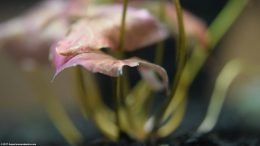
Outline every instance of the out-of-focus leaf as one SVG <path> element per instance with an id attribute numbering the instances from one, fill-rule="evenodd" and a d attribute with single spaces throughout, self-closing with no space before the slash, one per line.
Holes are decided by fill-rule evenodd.
<path id="1" fill-rule="evenodd" d="M 88 10 L 88 6 L 94 1 L 91 0 L 67 0 L 67 4 L 63 12 L 63 16 L 68 17 L 68 16 L 73 19 L 83 17 L 85 16 Z"/>
<path id="2" fill-rule="evenodd" d="M 209 43 L 209 37 L 207 32 L 207 28 L 203 21 L 198 18 L 187 11 L 183 11 L 183 17 L 185 32 L 189 40 L 198 40 L 199 44 L 200 44 L 204 47 L 208 47 L 207 46 Z M 169 5 L 166 5 L 166 13 L 168 17 L 170 22 L 172 23 L 174 28 L 172 29 L 175 30 L 177 34 L 178 32 L 177 18 L 175 6 L 171 4 L 167 4 Z"/>
<path id="3" fill-rule="evenodd" d="M 192 43 L 197 42 L 203 47 L 208 47 L 210 40 L 207 30 L 207 26 L 206 25 L 203 21 L 186 10 L 183 10 L 184 24 L 185 31 L 188 38 L 188 43 L 190 44 L 194 44 Z M 167 3 L 165 9 L 166 18 L 166 23 L 171 29 L 175 35 L 178 35 L 178 24 L 177 19 L 176 10 L 173 4 L 169 3 Z M 136 1 L 130 2 L 130 5 L 134 7 L 143 7 L 147 9 L 156 16 L 160 17 L 159 7 L 158 9 L 159 2 L 154 1 L 154 2 L 149 1 L 145 1 L 139 0 L 141 1 Z"/>
<path id="4" fill-rule="evenodd" d="M 242 72 L 243 68 L 243 66 L 239 60 L 234 59 L 234 60 L 229 61 L 224 67 L 218 76 L 216 80 L 215 86 L 211 97 L 206 115 L 204 119 L 200 125 L 196 132 L 200 134 L 208 133 L 209 132 L 213 129 L 216 124 L 222 108 L 224 104 L 225 98 L 227 94 L 229 88 L 238 75 Z"/>
<path id="5" fill-rule="evenodd" d="M 107 6 L 96 6 L 88 7 L 87 17 L 81 19 L 74 24 L 72 28 L 67 37 L 57 43 L 56 50 L 59 54 L 65 55 L 69 55 L 88 52 L 91 50 L 95 50 L 103 48 L 110 48 L 117 51 L 119 44 L 120 29 L 121 21 L 121 15 L 122 9 L 121 5 L 111 5 Z M 143 9 L 139 9 L 128 7 L 127 12 L 125 34 L 125 46 L 124 50 L 129 51 L 135 50 L 151 44 L 157 42 L 166 38 L 168 34 L 166 30 L 155 18 L 151 16 L 149 12 Z"/>
<path id="6" fill-rule="evenodd" d="M 1 48 L 3 49 L 15 59 L 19 61 L 27 60 L 28 59 L 42 63 L 48 62 L 48 52 L 50 47 L 53 42 L 65 35 L 66 31 L 67 31 L 68 25 L 65 19 L 58 17 L 62 14 L 66 4 L 60 0 L 49 0 L 39 4 L 39 5 L 30 10 L 24 14 L 16 18 L 7 21 L 0 24 L 0 38 Z"/>
<path id="7" fill-rule="evenodd" d="M 114 77 L 115 77 L 119 76 L 123 74 L 123 67 L 126 66 L 133 67 L 137 67 L 139 71 L 144 78 L 155 90 L 159 90 L 163 88 L 169 89 L 168 88 L 168 77 L 166 72 L 162 67 L 137 58 L 133 58 L 122 60 L 118 60 L 109 55 L 105 54 L 100 51 L 93 51 L 91 52 L 79 54 L 75 56 L 70 59 L 65 63 L 62 65 L 59 64 L 59 66 L 56 71 L 55 76 L 65 69 L 71 67 L 78 65 L 82 66 L 88 70 L 95 73 L 100 73 Z M 160 76 L 161 80 L 157 77 L 155 73 L 156 73 Z"/>

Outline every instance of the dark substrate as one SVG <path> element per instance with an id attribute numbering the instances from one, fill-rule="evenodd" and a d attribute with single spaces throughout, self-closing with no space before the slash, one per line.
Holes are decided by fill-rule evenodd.
<path id="1" fill-rule="evenodd" d="M 175 138 L 171 140 L 163 140 L 162 142 L 158 142 L 153 146 L 260 146 L 260 137 L 258 133 L 256 132 L 247 132 L 234 130 L 232 131 L 222 131 L 214 132 L 207 134 L 199 136 L 194 136 L 191 134 L 185 135 Z M 116 143 L 109 142 L 103 141 L 98 141 L 90 143 L 85 143 L 79 146 L 152 146 L 152 144 L 150 143 L 143 143 L 124 140 L 120 142 Z"/>

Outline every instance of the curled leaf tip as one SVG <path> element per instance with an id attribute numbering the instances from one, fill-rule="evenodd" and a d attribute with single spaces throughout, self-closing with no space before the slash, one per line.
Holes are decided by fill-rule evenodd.
<path id="1" fill-rule="evenodd" d="M 83 67 L 87 70 L 94 73 L 99 73 L 107 75 L 113 77 L 117 77 L 123 75 L 123 67 L 127 66 L 130 67 L 137 67 L 144 80 L 148 82 L 155 90 L 160 90 L 166 88 L 168 88 L 168 77 L 166 71 L 161 67 L 138 58 L 131 58 L 123 60 L 118 60 L 109 55 L 104 53 L 100 51 L 91 51 L 91 52 L 79 54 L 72 57 L 68 56 L 56 55 L 56 64 L 54 64 L 56 68 L 56 72 L 54 76 L 54 78 L 61 72 L 66 69 L 72 67 L 79 65 Z M 157 74 L 158 74 L 161 79 L 158 79 Z"/>

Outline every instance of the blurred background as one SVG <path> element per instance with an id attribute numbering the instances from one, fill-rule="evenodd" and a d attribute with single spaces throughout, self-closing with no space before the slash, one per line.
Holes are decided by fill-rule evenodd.
<path id="1" fill-rule="evenodd" d="M 0 141 L 43 143 L 50 145 L 54 145 L 58 143 L 66 144 L 49 119 L 32 85 L 27 79 L 25 74 L 12 59 L 0 48 L 0 136 Z M 205 115 L 216 77 L 225 64 L 232 58 L 239 58 L 254 68 L 260 68 L 259 61 L 260 63 L 260 20 L 259 16 L 260 12 L 260 1 L 256 0 L 251 0 L 242 14 L 218 45 L 200 72 L 190 89 L 188 109 L 183 123 L 177 133 L 182 134 L 195 129 L 199 124 Z M 259 72 L 241 74 L 232 84 L 228 93 L 226 101 L 216 128 L 223 129 L 230 127 L 241 127 L 241 129 L 253 129 L 260 132 L 260 93 L 259 89 L 260 85 L 260 75 Z M 85 121 L 80 113 L 76 102 L 73 97 L 75 94 L 73 90 L 72 74 L 69 70 L 65 72 L 54 82 L 50 84 L 58 95 L 59 99 L 66 108 L 78 128 L 90 139 L 99 134 L 94 128 L 92 123 Z M 181 0 L 183 7 L 191 12 L 203 20 L 209 25 L 221 9 L 225 4 L 227 0 L 199 0 L 195 1 Z M 23 13 L 35 4 L 40 0 L 2 0 L 0 7 L 0 23 L 13 18 Z M 53 73 L 53 69 L 49 66 L 44 66 L 42 70 L 46 81 L 51 81 Z"/>

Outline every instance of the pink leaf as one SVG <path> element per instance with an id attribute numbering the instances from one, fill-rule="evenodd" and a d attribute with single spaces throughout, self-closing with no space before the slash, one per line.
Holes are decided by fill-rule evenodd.
<path id="1" fill-rule="evenodd" d="M 202 46 L 207 47 L 209 42 L 209 37 L 207 32 L 207 28 L 203 21 L 198 18 L 187 11 L 184 10 L 183 13 L 184 24 L 185 32 L 190 41 L 196 39 L 194 40 L 198 40 L 198 41 Z M 167 15 L 170 19 L 175 28 L 177 34 L 178 25 L 177 20 L 177 16 L 175 6 L 171 4 L 167 4 L 166 7 L 166 13 Z"/>
<path id="2" fill-rule="evenodd" d="M 188 43 L 193 43 L 195 39 L 196 44 L 197 43 L 198 43 L 204 47 L 208 47 L 209 43 L 209 36 L 207 31 L 207 27 L 203 21 L 186 10 L 184 8 L 183 10 L 184 24 L 186 35 L 188 38 Z M 166 17 L 168 25 L 171 26 L 174 33 L 176 36 L 178 33 L 178 25 L 175 6 L 171 3 L 167 3 L 165 4 L 166 8 Z M 129 1 L 129 4 L 132 6 L 137 8 L 144 7 L 155 14 L 157 16 L 159 16 L 159 2 L 155 1 L 143 0 L 137 0 L 133 1 Z"/>
<path id="3" fill-rule="evenodd" d="M 59 0 L 49 0 L 41 3 L 35 7 L 34 7 L 24 14 L 16 18 L 7 21 L 0 24 L 0 36 L 1 48 L 5 49 L 6 52 L 16 60 L 21 61 L 32 60 L 38 63 L 44 63 L 48 62 L 49 49 L 53 42 L 59 39 L 64 36 L 68 28 L 68 22 L 64 19 L 60 17 L 63 13 L 66 4 L 65 1 Z"/>
<path id="4" fill-rule="evenodd" d="M 78 21 L 73 25 L 71 30 L 66 38 L 58 42 L 56 49 L 58 53 L 64 55 L 68 55 L 88 52 L 92 50 L 97 50 L 103 48 L 110 48 L 114 50 L 118 49 L 119 44 L 120 24 L 121 26 L 122 5 L 111 5 L 109 6 L 95 6 L 89 7 L 88 12 L 88 17 L 82 19 Z M 162 25 L 145 10 L 128 7 L 127 15 L 126 19 L 125 46 L 124 50 L 129 51 L 135 50 L 154 43 L 164 39 L 167 37 L 167 32 Z"/>
<path id="5" fill-rule="evenodd" d="M 61 60 L 65 64 L 59 64 L 62 62 L 56 62 L 56 72 L 54 76 L 55 77 L 62 71 L 67 68 L 79 65 L 83 66 L 86 69 L 91 72 L 96 73 L 101 73 L 110 76 L 115 77 L 119 76 L 123 74 L 123 68 L 124 66 L 133 67 L 137 67 L 139 71 L 147 82 L 149 82 L 152 87 L 157 90 L 164 88 L 168 89 L 168 77 L 166 72 L 162 67 L 137 58 L 133 58 L 122 60 L 118 60 L 109 55 L 105 54 L 100 51 L 93 51 L 91 52 L 79 54 L 69 59 L 67 58 L 68 59 L 67 63 L 64 59 L 66 58 L 61 58 Z M 162 80 L 162 81 L 155 75 L 158 74 Z M 61 55 L 57 57 L 65 57 Z"/>
<path id="6" fill-rule="evenodd" d="M 72 56 L 65 56 L 57 54 L 54 46 L 56 45 L 53 45 L 50 50 L 50 54 L 49 58 L 52 62 L 52 64 L 55 68 L 56 71 L 68 61 L 72 58 L 74 57 Z"/>

